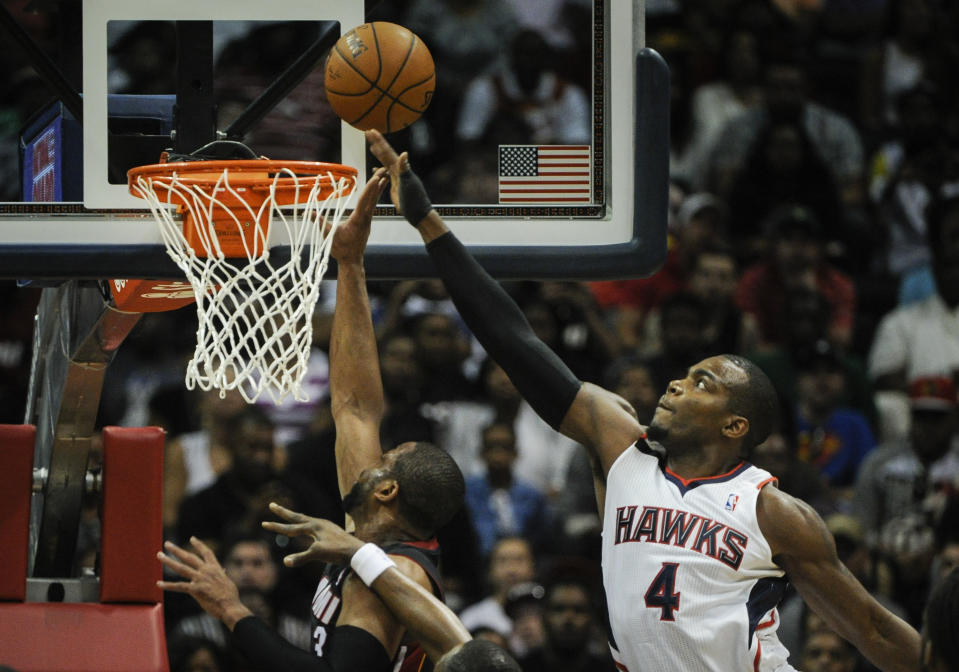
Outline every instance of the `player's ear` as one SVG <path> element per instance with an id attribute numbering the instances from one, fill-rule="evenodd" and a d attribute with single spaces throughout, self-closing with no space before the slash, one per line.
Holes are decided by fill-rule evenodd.
<path id="1" fill-rule="evenodd" d="M 397 498 L 399 487 L 397 481 L 391 478 L 385 478 L 376 485 L 374 492 L 374 497 L 382 503 L 387 503 Z"/>
<path id="2" fill-rule="evenodd" d="M 749 430 L 749 421 L 744 416 L 734 415 L 728 418 L 722 429 L 722 433 L 725 437 L 733 439 L 741 439 L 745 437 Z"/>

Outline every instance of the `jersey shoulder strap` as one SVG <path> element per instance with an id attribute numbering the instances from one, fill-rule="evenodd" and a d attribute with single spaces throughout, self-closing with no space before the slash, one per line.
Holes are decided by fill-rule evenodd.
<path id="1" fill-rule="evenodd" d="M 382 545 L 382 549 L 388 554 L 407 557 L 421 566 L 429 577 L 433 592 L 440 600 L 444 599 L 440 577 L 439 566 L 441 554 L 439 544 L 435 538 L 421 542 L 389 542 Z"/>

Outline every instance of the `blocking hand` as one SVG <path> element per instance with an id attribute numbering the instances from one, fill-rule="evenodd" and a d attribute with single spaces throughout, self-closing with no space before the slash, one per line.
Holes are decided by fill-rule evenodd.
<path id="1" fill-rule="evenodd" d="M 408 154 L 404 152 L 398 155 L 382 134 L 375 130 L 369 130 L 364 134 L 370 146 L 370 150 L 387 170 L 390 178 L 390 191 L 391 199 L 398 212 L 404 216 L 415 228 L 423 221 L 433 208 L 429 198 L 422 183 L 409 166 Z"/>
<path id="2" fill-rule="evenodd" d="M 361 260 L 369 237 L 372 217 L 376 204 L 387 183 L 385 168 L 379 168 L 366 184 L 350 217 L 338 227 L 335 233 L 330 252 L 331 256 L 341 263 Z"/>
<path id="3" fill-rule="evenodd" d="M 326 562 L 343 565 L 348 564 L 353 555 L 364 543 L 331 521 L 310 517 L 290 510 L 271 502 L 269 510 L 289 523 L 264 521 L 260 524 L 266 529 L 293 538 L 301 536 L 311 537 L 312 542 L 306 550 L 288 555 L 284 557 L 284 565 L 291 567 L 296 567 L 311 562 Z"/>
<path id="4" fill-rule="evenodd" d="M 209 547 L 197 538 L 191 537 L 190 541 L 197 553 L 190 552 L 169 541 L 163 544 L 169 556 L 161 551 L 157 555 L 161 563 L 169 569 L 187 580 L 171 582 L 161 580 L 156 584 L 162 589 L 191 595 L 207 613 L 225 622 L 231 629 L 238 620 L 252 614 L 240 601 L 237 587 L 226 575 L 222 567 Z"/>

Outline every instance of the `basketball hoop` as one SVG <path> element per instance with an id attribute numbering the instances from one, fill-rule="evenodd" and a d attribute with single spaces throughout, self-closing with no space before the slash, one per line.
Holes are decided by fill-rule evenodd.
<path id="1" fill-rule="evenodd" d="M 332 241 L 356 182 L 356 168 L 328 163 L 258 159 L 176 161 L 138 167 L 128 171 L 129 191 L 146 200 L 158 224 L 169 255 L 186 276 L 196 297 L 198 321 L 197 345 L 186 375 L 186 388 L 219 389 L 222 395 L 236 388 L 250 404 L 266 392 L 276 404 L 289 395 L 300 402 L 308 400 L 301 388 L 312 344 L 312 315 L 322 279 L 327 269 Z M 279 264 L 270 258 L 271 240 L 283 236 L 290 245 L 290 259 Z"/>

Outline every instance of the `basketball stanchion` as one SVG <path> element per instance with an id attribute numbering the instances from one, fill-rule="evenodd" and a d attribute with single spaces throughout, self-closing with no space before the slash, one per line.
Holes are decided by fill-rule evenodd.
<path id="1" fill-rule="evenodd" d="M 252 404 L 265 392 L 276 404 L 290 395 L 299 402 L 307 399 L 300 385 L 306 371 L 312 343 L 312 315 L 319 293 L 319 285 L 328 267 L 332 240 L 357 181 L 356 168 L 329 163 L 259 159 L 174 161 L 138 167 L 128 171 L 129 192 L 146 200 L 156 220 L 169 255 L 186 276 L 196 298 L 198 320 L 197 345 L 186 374 L 187 389 L 237 390 Z M 270 252 L 274 245 L 288 246 L 289 258 Z"/>

